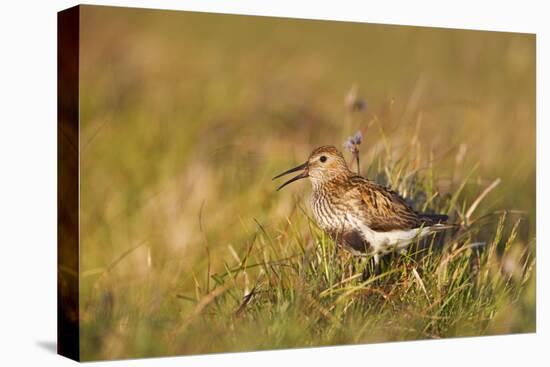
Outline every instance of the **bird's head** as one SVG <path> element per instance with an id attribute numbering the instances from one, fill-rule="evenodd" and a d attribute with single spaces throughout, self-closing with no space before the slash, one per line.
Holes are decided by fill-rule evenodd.
<path id="1" fill-rule="evenodd" d="M 285 186 L 297 180 L 304 178 L 309 177 L 314 185 L 323 183 L 331 180 L 339 176 L 345 175 L 349 175 L 350 171 L 341 152 L 337 150 L 334 146 L 323 146 L 313 150 L 306 162 L 298 166 L 284 172 L 274 177 L 273 179 L 295 172 L 299 172 L 301 173 L 287 181 L 278 187 L 277 190 L 279 190 Z"/>

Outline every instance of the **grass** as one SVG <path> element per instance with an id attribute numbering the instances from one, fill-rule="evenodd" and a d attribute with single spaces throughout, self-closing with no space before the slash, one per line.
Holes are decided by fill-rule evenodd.
<path id="1" fill-rule="evenodd" d="M 80 285 L 81 355 L 86 360 L 206 353 L 499 334 L 535 331 L 535 209 L 534 38 L 527 35 L 280 20 L 194 14 L 86 7 L 81 20 L 81 280 Z M 334 244 L 312 221 L 307 199 L 309 188 L 305 180 L 276 193 L 272 176 L 303 161 L 314 147 L 327 143 L 341 147 L 345 139 L 359 130 L 364 133 L 360 153 L 361 174 L 397 190 L 419 211 L 447 213 L 458 228 L 413 245 L 405 255 L 384 258 L 381 275 L 362 281 L 360 272 L 371 263 L 334 248 Z M 354 83 L 368 107 L 362 110 L 346 110 L 345 97 Z M 346 158 L 354 170 L 355 158 L 348 154 Z"/>

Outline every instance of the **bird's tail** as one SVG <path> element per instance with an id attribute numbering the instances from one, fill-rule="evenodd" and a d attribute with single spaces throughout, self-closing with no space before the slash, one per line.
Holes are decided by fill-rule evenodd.
<path id="1" fill-rule="evenodd" d="M 422 219 L 423 219 L 429 224 L 433 225 L 438 224 L 447 224 L 448 218 L 448 216 L 443 214 L 427 214 L 423 213 L 422 215 L 421 213 Z"/>
<path id="2" fill-rule="evenodd" d="M 425 226 L 430 229 L 431 232 L 437 232 L 445 230 L 459 227 L 459 225 L 452 223 L 448 223 L 449 216 L 442 214 L 421 214 Z"/>

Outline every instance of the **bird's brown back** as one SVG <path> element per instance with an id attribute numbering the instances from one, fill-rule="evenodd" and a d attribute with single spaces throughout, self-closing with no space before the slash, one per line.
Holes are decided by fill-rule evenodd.
<path id="1" fill-rule="evenodd" d="M 395 230 L 406 230 L 426 226 L 431 226 L 437 223 L 444 221 L 446 216 L 432 216 L 419 213 L 409 206 L 403 198 L 396 192 L 390 189 L 360 176 L 353 176 L 349 178 L 352 187 L 346 195 L 357 198 L 357 202 L 355 206 L 356 212 L 360 217 L 364 219 L 365 223 L 371 230 L 384 232 Z"/>

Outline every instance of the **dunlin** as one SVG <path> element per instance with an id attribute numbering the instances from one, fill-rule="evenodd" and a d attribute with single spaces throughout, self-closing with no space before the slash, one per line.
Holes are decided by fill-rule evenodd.
<path id="1" fill-rule="evenodd" d="M 308 177 L 313 189 L 310 202 L 312 211 L 317 224 L 335 240 L 337 244 L 345 248 L 355 255 L 373 255 L 376 273 L 379 273 L 379 262 L 382 255 L 395 251 L 404 251 L 413 241 L 450 227 L 445 224 L 448 219 L 447 215 L 419 213 L 409 206 L 398 193 L 352 172 L 348 167 L 342 153 L 332 146 L 322 146 L 313 151 L 306 162 L 274 177 L 275 179 L 293 172 L 301 172 L 278 187 L 279 190 L 290 183 Z"/>

